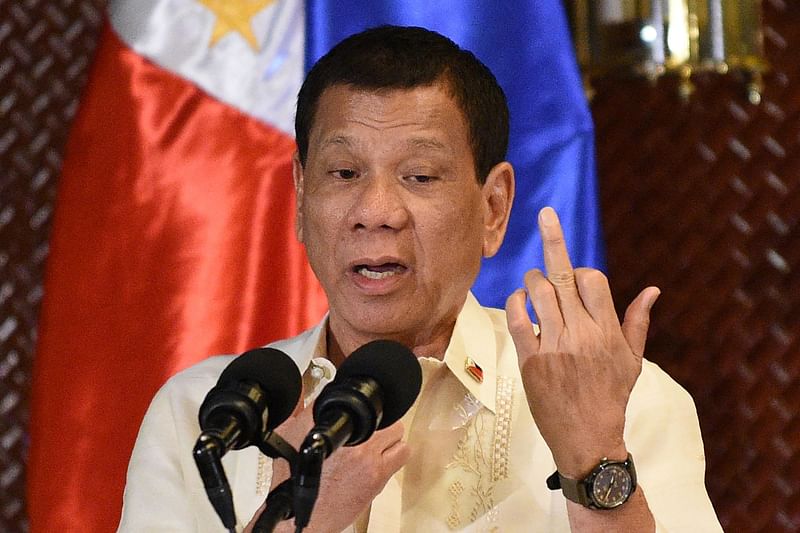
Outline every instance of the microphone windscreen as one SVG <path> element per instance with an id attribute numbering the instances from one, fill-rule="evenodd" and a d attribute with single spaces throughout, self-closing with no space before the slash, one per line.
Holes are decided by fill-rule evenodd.
<path id="1" fill-rule="evenodd" d="M 248 381 L 257 383 L 266 395 L 269 412 L 266 431 L 270 431 L 286 420 L 293 411 L 300 397 L 302 386 L 301 376 L 297 366 L 287 354 L 274 348 L 257 348 L 243 353 L 232 361 L 220 375 L 217 386 L 222 387 L 241 381 Z"/>
<path id="2" fill-rule="evenodd" d="M 420 391 L 422 380 L 422 372 L 416 356 L 406 347 L 398 342 L 386 340 L 375 340 L 360 347 L 347 357 L 338 370 L 334 382 L 352 377 L 363 376 L 374 379 L 380 387 L 383 394 L 383 417 L 377 429 L 383 429 L 401 418 L 413 404 Z"/>

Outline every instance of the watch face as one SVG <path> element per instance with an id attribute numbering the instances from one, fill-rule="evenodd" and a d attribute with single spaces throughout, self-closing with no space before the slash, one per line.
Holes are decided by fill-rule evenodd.
<path id="1" fill-rule="evenodd" d="M 631 477 L 627 470 L 620 464 L 609 464 L 599 472 L 594 479 L 592 485 L 592 496 L 597 505 L 604 508 L 612 508 L 620 505 L 625 502 L 630 495 L 632 488 Z"/>

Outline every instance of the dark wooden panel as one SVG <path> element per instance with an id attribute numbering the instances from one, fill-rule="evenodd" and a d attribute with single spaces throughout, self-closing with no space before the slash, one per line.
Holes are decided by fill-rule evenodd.
<path id="1" fill-rule="evenodd" d="M 653 88 L 646 83 L 606 79 L 597 81 L 593 112 L 595 117 L 602 201 L 610 277 L 619 304 L 628 303 L 645 284 L 657 284 L 664 292 L 654 311 L 648 354 L 694 395 L 705 437 L 708 466 L 707 485 L 724 527 L 732 531 L 800 531 L 800 318 L 800 111 L 800 4 L 776 1 L 764 3 L 767 56 L 772 65 L 761 105 L 750 105 L 737 76 L 700 78 L 693 99 L 686 105 L 679 101 L 674 80 L 664 80 Z"/>
<path id="2" fill-rule="evenodd" d="M 0 0 L 0 532 L 28 531 L 24 502 L 24 467 L 27 448 L 28 399 L 38 311 L 42 293 L 42 276 L 61 156 L 69 124 L 75 112 L 102 18 L 102 0 L 87 0 L 54 2 L 33 0 Z"/>

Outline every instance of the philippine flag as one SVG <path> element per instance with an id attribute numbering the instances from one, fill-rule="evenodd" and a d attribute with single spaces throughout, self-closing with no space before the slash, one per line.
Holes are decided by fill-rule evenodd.
<path id="1" fill-rule="evenodd" d="M 140 421 L 153 394 L 170 375 L 212 354 L 237 352 L 297 333 L 319 320 L 327 303 L 293 234 L 294 204 L 291 170 L 295 100 L 305 69 L 343 36 L 383 23 L 424 26 L 441 32 L 472 51 L 493 70 L 509 96 L 512 130 L 510 158 L 517 171 L 517 196 L 507 239 L 499 256 L 485 263 L 475 290 L 483 304 L 498 306 L 522 281 L 523 271 L 543 264 L 535 222 L 539 207 L 552 204 L 561 215 L 574 263 L 602 267 L 593 156 L 593 128 L 576 67 L 561 3 L 557 0 L 486 2 L 482 0 L 118 0 L 110 2 L 109 14 L 65 156 L 50 248 L 34 378 L 27 500 L 32 531 L 112 531 L 119 519 L 126 467 Z"/>

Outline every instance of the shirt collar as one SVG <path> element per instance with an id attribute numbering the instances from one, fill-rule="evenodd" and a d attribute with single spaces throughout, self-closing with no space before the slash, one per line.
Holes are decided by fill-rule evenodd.
<path id="1" fill-rule="evenodd" d="M 493 326 L 491 320 L 472 293 L 469 292 L 462 310 L 457 319 L 452 336 L 444 357 L 444 362 L 462 385 L 490 411 L 495 412 L 496 384 L 496 345 Z M 474 375 L 475 365 L 481 371 L 482 381 Z M 469 372 L 469 367 L 473 368 L 473 373 Z"/>
<path id="2" fill-rule="evenodd" d="M 495 412 L 496 382 L 496 344 L 492 322 L 473 294 L 469 291 L 464 305 L 458 317 L 447 349 L 444 356 L 444 362 L 449 369 L 468 391 L 490 411 Z M 307 380 L 317 367 L 324 371 L 324 380 L 314 379 L 312 387 L 317 394 L 321 385 L 332 379 L 333 366 L 327 358 L 327 333 L 328 317 L 326 317 L 305 340 L 300 350 L 297 363 Z M 480 371 L 483 380 L 477 379 L 474 375 L 475 365 Z M 468 369 L 469 365 L 473 367 L 473 374 Z"/>
<path id="3" fill-rule="evenodd" d="M 336 370 L 333 364 L 327 357 L 327 327 L 329 318 L 327 314 L 318 325 L 298 337 L 285 341 L 290 345 L 295 344 L 291 351 L 295 356 L 296 363 L 302 375 L 304 395 L 304 403 L 306 407 L 314 401 L 321 391 L 335 376 Z"/>

